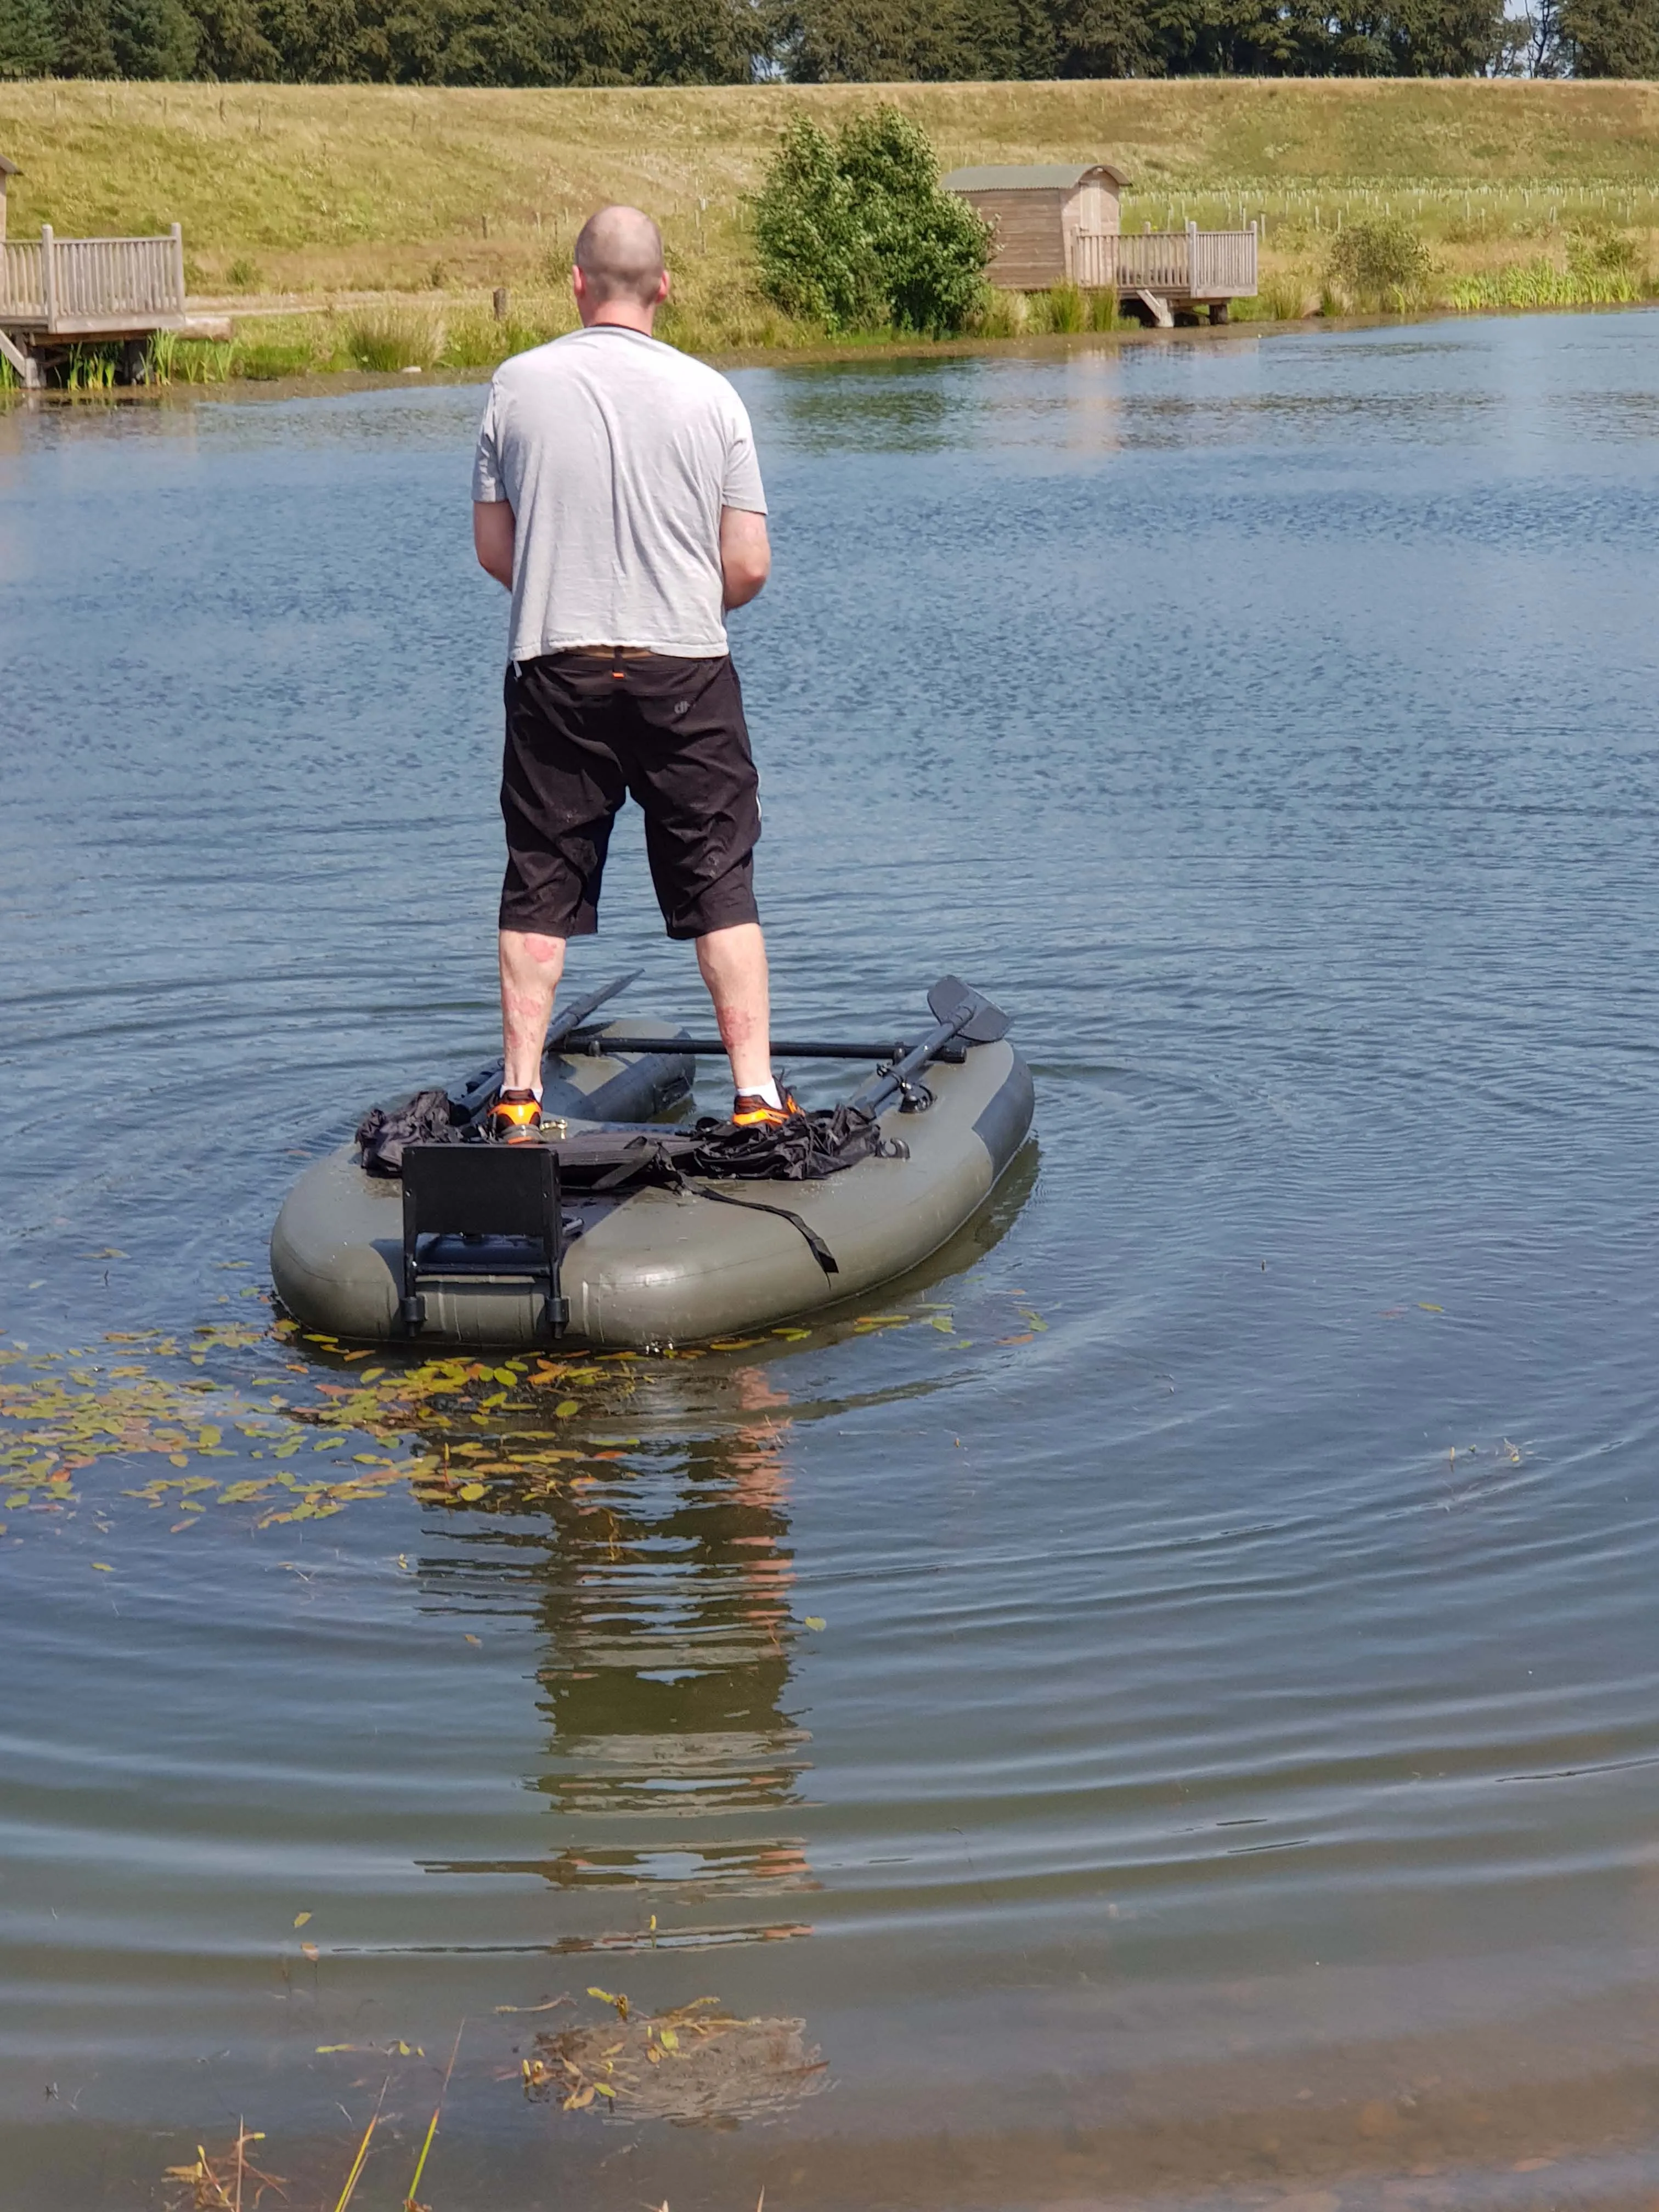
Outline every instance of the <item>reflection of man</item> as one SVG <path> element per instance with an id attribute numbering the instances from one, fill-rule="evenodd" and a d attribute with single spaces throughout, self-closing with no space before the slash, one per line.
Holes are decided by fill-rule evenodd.
<path id="1" fill-rule="evenodd" d="M 768 966 L 752 890 L 752 850 L 760 831 L 757 779 L 722 616 L 762 590 L 771 566 L 764 498 L 746 410 L 726 379 L 652 337 L 653 317 L 670 290 L 658 227 L 637 209 L 609 206 L 589 218 L 576 243 L 572 283 L 583 328 L 506 362 L 495 376 L 481 428 L 474 476 L 474 538 L 479 562 L 513 592 L 502 802 L 509 852 L 499 919 L 505 1066 L 489 1127 L 507 1141 L 533 1140 L 538 1129 L 543 1044 L 569 936 L 592 934 L 611 823 L 630 792 L 642 808 L 652 879 L 670 938 L 693 939 L 732 1067 L 735 1123 L 764 1125 L 795 1110 L 771 1075 Z"/>
<path id="2" fill-rule="evenodd" d="M 550 1868 L 556 1882 L 576 1892 L 672 1880 L 682 1901 L 805 1887 L 812 1882 L 801 1838 L 782 1824 L 796 1802 L 806 1734 L 787 1708 L 793 1645 L 790 1595 L 796 1575 L 789 1539 L 788 1399 L 757 1365 L 732 1376 L 739 1419 L 636 1465 L 608 1468 L 604 1484 L 550 1492 L 547 1504 L 556 1530 L 541 1571 L 540 1620 L 549 1648 L 538 1673 L 553 1752 L 538 1781 L 561 1818 L 564 1847 Z M 768 1936 L 805 1932 L 798 1923 L 764 1923 L 749 1931 Z M 595 1906 L 607 1927 L 614 1906 Z"/>

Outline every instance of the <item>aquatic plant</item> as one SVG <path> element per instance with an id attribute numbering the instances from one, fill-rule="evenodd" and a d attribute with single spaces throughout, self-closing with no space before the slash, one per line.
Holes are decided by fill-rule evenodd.
<path id="1" fill-rule="evenodd" d="M 1646 283 L 1629 264 L 1594 253 L 1570 255 L 1565 268 L 1543 255 L 1481 274 L 1454 280 L 1447 288 L 1448 303 L 1462 312 L 1634 303 L 1646 295 Z"/>
<path id="2" fill-rule="evenodd" d="M 1290 321 L 1302 319 L 1306 310 L 1307 289 L 1303 278 L 1292 272 L 1280 272 L 1264 277 L 1255 298 L 1240 299 L 1231 303 L 1231 316 L 1235 320 Z"/>
<path id="3" fill-rule="evenodd" d="M 1082 332 L 1089 328 L 1089 302 L 1078 285 L 1068 282 L 1052 286 L 1046 294 L 1047 319 L 1048 330 L 1057 334 L 1070 334 Z"/>
<path id="4" fill-rule="evenodd" d="M 309 374 L 317 366 L 313 347 L 304 340 L 238 340 L 230 356 L 227 374 L 252 380 L 268 381 Z"/>

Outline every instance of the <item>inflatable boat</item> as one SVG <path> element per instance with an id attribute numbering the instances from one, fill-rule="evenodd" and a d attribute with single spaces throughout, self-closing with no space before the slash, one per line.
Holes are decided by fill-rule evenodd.
<path id="1" fill-rule="evenodd" d="M 533 1143 L 483 1142 L 477 1125 L 499 1079 L 499 1066 L 481 1071 L 453 1097 L 424 1092 L 441 1109 L 433 1136 L 375 1151 L 372 1131 L 400 1126 L 384 1113 L 301 1176 L 281 1210 L 270 1245 L 275 1289 L 284 1308 L 302 1324 L 347 1341 L 665 1349 L 782 1322 L 866 1294 L 922 1262 L 983 1206 L 1028 1135 L 1035 1105 L 1030 1073 L 1006 1037 L 1006 1017 L 950 976 L 929 993 L 930 1025 L 915 1042 L 776 1043 L 778 1059 L 874 1059 L 876 1071 L 834 1111 L 805 1117 L 774 1160 L 726 1125 L 684 1121 L 696 1058 L 720 1051 L 719 1041 L 665 1034 L 636 1019 L 595 1025 L 586 1018 L 620 983 L 585 1000 L 551 1030 L 544 1066 L 543 1131 Z"/>

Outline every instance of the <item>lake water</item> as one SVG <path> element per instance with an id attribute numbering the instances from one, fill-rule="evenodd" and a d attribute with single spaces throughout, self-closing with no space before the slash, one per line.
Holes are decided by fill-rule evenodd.
<path id="1" fill-rule="evenodd" d="M 781 1024 L 904 1026 L 948 968 L 1006 1005 L 1037 1078 L 1037 1137 L 984 1218 L 918 1280 L 836 1323 L 700 1358 L 603 1363 L 544 1387 L 483 1376 L 364 1431 L 342 1355 L 272 1332 L 264 1240 L 290 1177 L 369 1103 L 476 1065 L 491 1043 L 501 597 L 471 565 L 465 487 L 476 388 L 4 415 L 0 1083 L 5 1113 L 0 1767 L 0 2195 L 9 2212 L 158 2204 L 164 2172 L 251 2129 L 295 2205 L 333 2207 L 374 2112 L 359 2212 L 401 2203 L 459 2034 L 420 2197 L 436 2209 L 908 2207 L 1650 2205 L 1659 2185 L 1659 1486 L 1656 1315 L 1659 319 L 1627 313 L 741 374 L 775 502 L 776 580 L 735 625 L 767 805 L 760 878 Z M 579 981 L 644 965 L 633 1010 L 706 1021 L 690 954 L 661 940 L 633 817 Z M 448 1444 L 484 1494 L 425 1503 L 376 1462 Z M 708 1996 L 725 2026 L 647 2061 L 642 2021 Z M 552 1474 L 537 1489 L 487 1472 L 527 1436 Z"/>

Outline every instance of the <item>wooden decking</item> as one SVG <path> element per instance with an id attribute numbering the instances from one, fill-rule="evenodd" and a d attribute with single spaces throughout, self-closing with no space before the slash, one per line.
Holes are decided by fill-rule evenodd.
<path id="1" fill-rule="evenodd" d="M 1259 235 L 1255 226 L 1241 231 L 1203 231 L 1190 223 L 1182 231 L 1164 233 L 1077 234 L 1073 242 L 1071 279 L 1083 289 L 1115 289 L 1121 297 L 1141 300 L 1159 323 L 1169 324 L 1175 304 L 1207 307 L 1213 320 L 1221 319 L 1231 300 L 1256 294 Z"/>
<path id="2" fill-rule="evenodd" d="M 187 322 L 181 228 L 175 223 L 167 236 L 58 240 L 49 225 L 43 225 L 39 240 L 8 240 L 0 248 L 0 349 L 29 385 L 38 382 L 41 352 L 85 341 L 141 341 L 157 331 L 184 330 Z"/>

